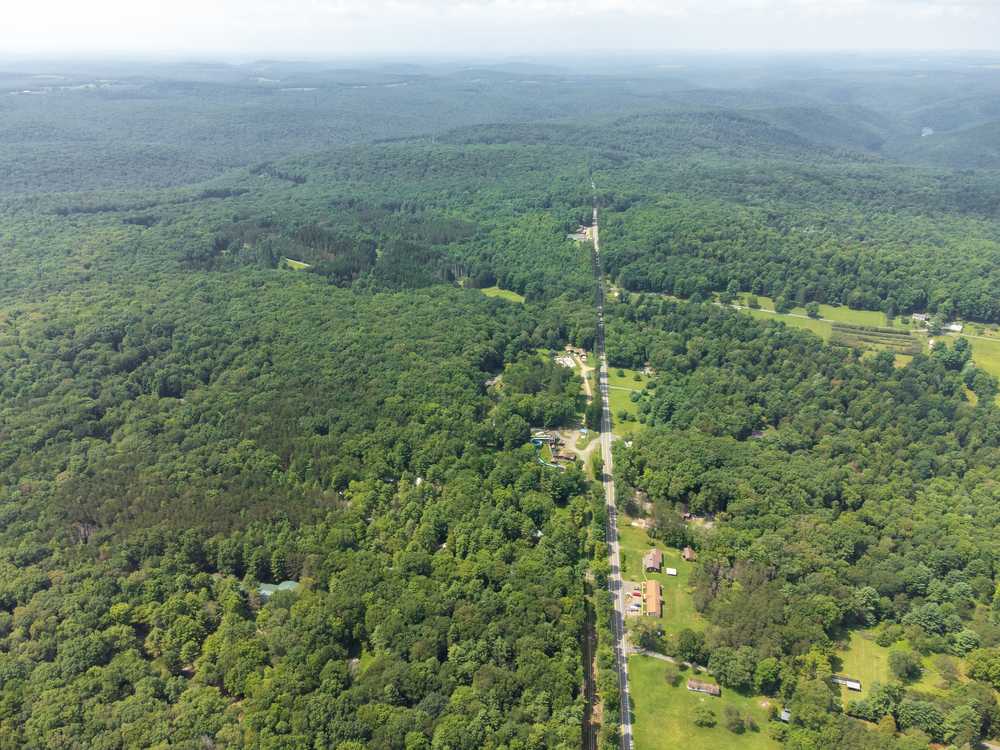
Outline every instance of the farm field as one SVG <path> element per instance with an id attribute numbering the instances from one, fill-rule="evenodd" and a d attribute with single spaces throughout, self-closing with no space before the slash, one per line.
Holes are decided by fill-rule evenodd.
<path id="1" fill-rule="evenodd" d="M 769 736 L 768 710 L 761 705 L 768 699 L 760 697 L 748 697 L 726 690 L 717 698 L 688 691 L 685 686 L 686 680 L 693 674 L 689 671 L 681 671 L 681 682 L 675 688 L 666 681 L 667 664 L 657 659 L 635 654 L 628 660 L 634 718 L 634 737 L 636 750 L 674 750 L 679 747 L 688 750 L 777 750 L 779 744 Z M 752 716 L 758 731 L 746 731 L 737 735 L 723 726 L 723 711 L 726 706 L 734 706 L 743 717 Z M 700 703 L 707 703 L 714 709 L 718 722 L 714 727 L 708 728 L 695 726 L 692 713 Z M 707 679 L 703 674 L 699 679 Z"/>
<path id="2" fill-rule="evenodd" d="M 512 291 L 503 289 L 497 286 L 478 289 L 481 293 L 489 297 L 501 298 L 511 302 L 522 304 L 526 301 L 522 295 Z"/>
<path id="3" fill-rule="evenodd" d="M 663 617 L 660 621 L 666 633 L 675 633 L 681 629 L 703 630 L 706 624 L 701 615 L 695 610 L 689 590 L 689 579 L 693 564 L 682 561 L 680 551 L 650 538 L 644 529 L 634 526 L 621 524 L 619 531 L 622 554 L 622 575 L 625 580 L 636 581 L 648 578 L 661 582 L 663 598 Z M 647 550 L 654 546 L 662 550 L 664 556 L 663 569 L 670 567 L 677 570 L 678 576 L 668 576 L 664 573 L 644 573 L 642 569 L 642 557 Z"/>

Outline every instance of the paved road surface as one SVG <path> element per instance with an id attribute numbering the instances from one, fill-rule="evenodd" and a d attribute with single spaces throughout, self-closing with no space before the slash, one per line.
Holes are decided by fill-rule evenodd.
<path id="1" fill-rule="evenodd" d="M 595 195 L 595 204 L 593 212 L 593 232 L 595 273 L 597 284 L 597 296 L 596 300 L 598 317 L 596 348 L 599 361 L 599 393 L 603 406 L 602 416 L 601 443 L 607 516 L 607 538 L 611 570 L 608 583 L 613 600 L 613 627 L 615 639 L 615 659 L 619 678 L 621 723 L 621 750 L 632 750 L 632 733 L 630 699 L 628 683 L 628 646 L 624 623 L 625 602 L 620 566 L 620 550 L 618 536 L 611 445 L 611 415 L 609 402 L 608 373 L 604 342 L 604 287 L 600 253 L 598 214 Z"/>

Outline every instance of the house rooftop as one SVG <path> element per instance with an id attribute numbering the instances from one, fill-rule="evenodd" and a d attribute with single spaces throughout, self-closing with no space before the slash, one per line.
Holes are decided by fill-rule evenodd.
<path id="1" fill-rule="evenodd" d="M 643 583 L 643 592 L 645 604 L 645 610 L 647 615 L 657 617 L 662 617 L 662 593 L 660 583 L 654 580 L 648 580 Z"/>
<path id="2" fill-rule="evenodd" d="M 648 570 L 651 569 L 659 570 L 661 567 L 663 559 L 663 555 L 661 550 L 657 548 L 652 548 L 643 556 L 643 567 Z"/>

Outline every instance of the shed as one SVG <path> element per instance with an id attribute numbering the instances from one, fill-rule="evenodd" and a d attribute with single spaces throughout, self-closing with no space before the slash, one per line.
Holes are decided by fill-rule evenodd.
<path id="1" fill-rule="evenodd" d="M 846 687 L 850 690 L 856 692 L 860 692 L 862 689 L 862 685 L 861 681 L 856 679 L 837 675 L 833 675 L 831 679 L 834 684 L 840 685 Z"/>
<path id="2" fill-rule="evenodd" d="M 662 594 L 659 582 L 652 580 L 648 580 L 643 583 L 643 595 L 646 615 L 656 617 L 662 617 Z"/>
<path id="3" fill-rule="evenodd" d="M 659 572 L 662 567 L 663 556 L 662 551 L 656 548 L 652 548 L 643 556 L 643 568 L 648 572 Z"/>
<path id="4" fill-rule="evenodd" d="M 667 567 L 665 570 L 666 575 L 671 576 L 677 576 L 678 572 L 676 568 Z"/>
<path id="5" fill-rule="evenodd" d="M 783 708 L 779 715 L 779 720 L 785 723 L 789 723 L 791 718 L 791 714 L 788 708 Z"/>
<path id="6" fill-rule="evenodd" d="M 682 556 L 684 560 L 690 562 L 696 560 L 697 556 L 696 552 L 689 546 L 685 546 L 682 552 Z"/>
<path id="7" fill-rule="evenodd" d="M 702 693 L 714 696 L 721 696 L 721 688 L 718 684 L 709 683 L 693 679 L 689 679 L 687 682 L 687 689 L 690 691 Z"/>

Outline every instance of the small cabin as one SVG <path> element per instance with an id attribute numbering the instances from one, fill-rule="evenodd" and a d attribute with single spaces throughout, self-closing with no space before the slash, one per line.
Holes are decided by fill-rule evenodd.
<path id="1" fill-rule="evenodd" d="M 682 554 L 682 558 L 686 561 L 691 562 L 697 560 L 697 555 L 695 551 L 689 545 L 683 548 Z"/>

